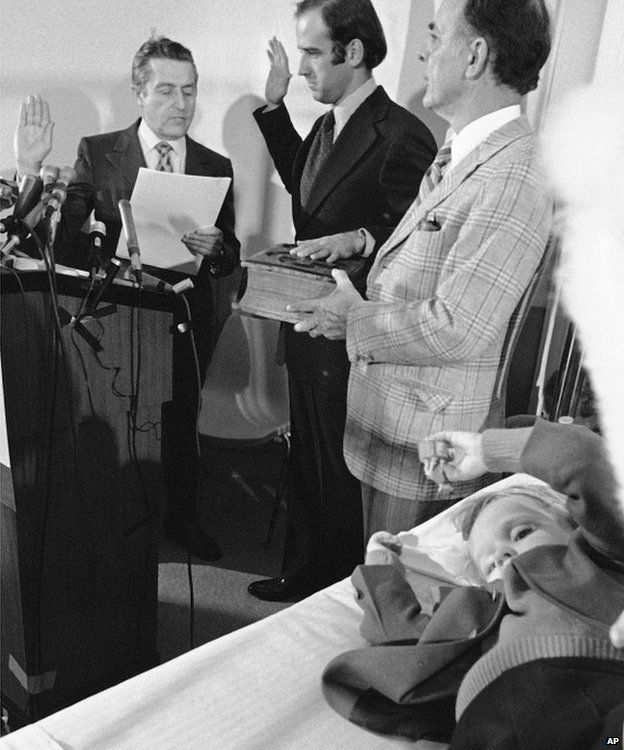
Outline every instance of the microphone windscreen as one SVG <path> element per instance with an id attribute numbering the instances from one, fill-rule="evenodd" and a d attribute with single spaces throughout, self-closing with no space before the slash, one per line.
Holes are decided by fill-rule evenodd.
<path id="1" fill-rule="evenodd" d="M 59 174 L 59 168 L 51 165 L 42 165 L 40 172 L 40 176 L 43 182 L 44 189 L 57 181 Z"/>
<path id="2" fill-rule="evenodd" d="M 64 184 L 66 186 L 75 181 L 76 177 L 76 173 L 73 167 L 69 166 L 64 166 L 59 169 L 58 175 L 57 182 Z"/>

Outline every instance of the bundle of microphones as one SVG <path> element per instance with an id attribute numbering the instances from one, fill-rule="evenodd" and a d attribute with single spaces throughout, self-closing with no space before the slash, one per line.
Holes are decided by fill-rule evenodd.
<path id="1" fill-rule="evenodd" d="M 3 219 L 0 223 L 0 233 L 7 233 L 7 238 L 1 249 L 2 256 L 6 257 L 12 254 L 24 257 L 23 249 L 28 238 L 42 225 L 53 242 L 55 229 L 60 219 L 60 209 L 66 198 L 68 186 L 75 178 L 74 168 L 66 166 L 61 168 L 45 165 L 38 175 L 29 174 L 22 177 L 18 189 L 12 215 Z"/>
<path id="2" fill-rule="evenodd" d="M 13 255 L 19 257 L 28 257 L 35 242 L 28 240 L 36 233 L 44 237 L 48 246 L 48 261 L 52 256 L 51 250 L 60 216 L 60 210 L 66 198 L 69 185 L 76 179 L 74 168 L 67 166 L 60 168 L 45 164 L 38 175 L 24 175 L 15 191 L 5 180 L 2 187 L 3 206 L 13 204 L 13 214 L 0 221 L 0 234 L 7 234 L 6 241 L 0 250 L 3 259 Z M 139 247 L 130 202 L 126 199 L 120 199 L 118 205 L 130 263 L 125 278 L 140 288 L 149 288 L 156 291 L 179 295 L 193 287 L 191 279 L 185 279 L 173 285 L 143 272 Z M 122 266 L 121 261 L 114 256 L 108 263 L 105 269 L 101 269 L 103 240 L 106 235 L 106 225 L 102 222 L 92 218 L 89 231 L 91 246 L 90 262 L 92 283 L 88 298 L 83 306 L 83 310 L 92 311 L 109 289 Z"/>

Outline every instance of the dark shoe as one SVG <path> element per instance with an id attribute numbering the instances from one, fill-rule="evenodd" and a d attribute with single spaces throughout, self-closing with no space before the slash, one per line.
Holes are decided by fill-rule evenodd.
<path id="1" fill-rule="evenodd" d="M 323 588 L 323 584 L 316 584 L 304 579 L 299 579 L 295 577 L 284 577 L 278 578 L 265 579 L 252 582 L 247 589 L 250 594 L 261 600 L 279 602 L 283 601 L 292 602 L 300 600 Z"/>
<path id="2" fill-rule="evenodd" d="M 209 562 L 218 560 L 223 556 L 223 552 L 215 540 L 211 537 L 195 522 L 188 522 L 180 524 L 165 523 L 164 532 L 165 537 L 174 541 L 184 547 L 194 556 Z"/>

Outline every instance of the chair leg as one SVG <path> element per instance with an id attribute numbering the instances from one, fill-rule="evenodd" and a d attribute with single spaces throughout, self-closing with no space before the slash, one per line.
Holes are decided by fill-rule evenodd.
<path id="1" fill-rule="evenodd" d="M 287 432 L 280 436 L 285 443 L 286 449 L 280 472 L 280 476 L 276 490 L 270 522 L 267 537 L 265 543 L 265 549 L 269 548 L 271 544 L 280 507 L 286 475 L 291 446 L 290 437 L 290 433 Z"/>

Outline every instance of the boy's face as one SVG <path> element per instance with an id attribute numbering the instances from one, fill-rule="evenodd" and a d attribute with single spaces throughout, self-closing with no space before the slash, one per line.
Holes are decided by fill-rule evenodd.
<path id="1" fill-rule="evenodd" d="M 535 547 L 547 545 L 566 545 L 573 530 L 563 519 L 553 518 L 549 511 L 533 498 L 521 495 L 511 495 L 495 499 L 482 509 L 475 522 L 468 539 L 468 547 L 470 555 L 485 580 L 491 581 L 501 577 L 503 568 L 513 557 Z"/>

